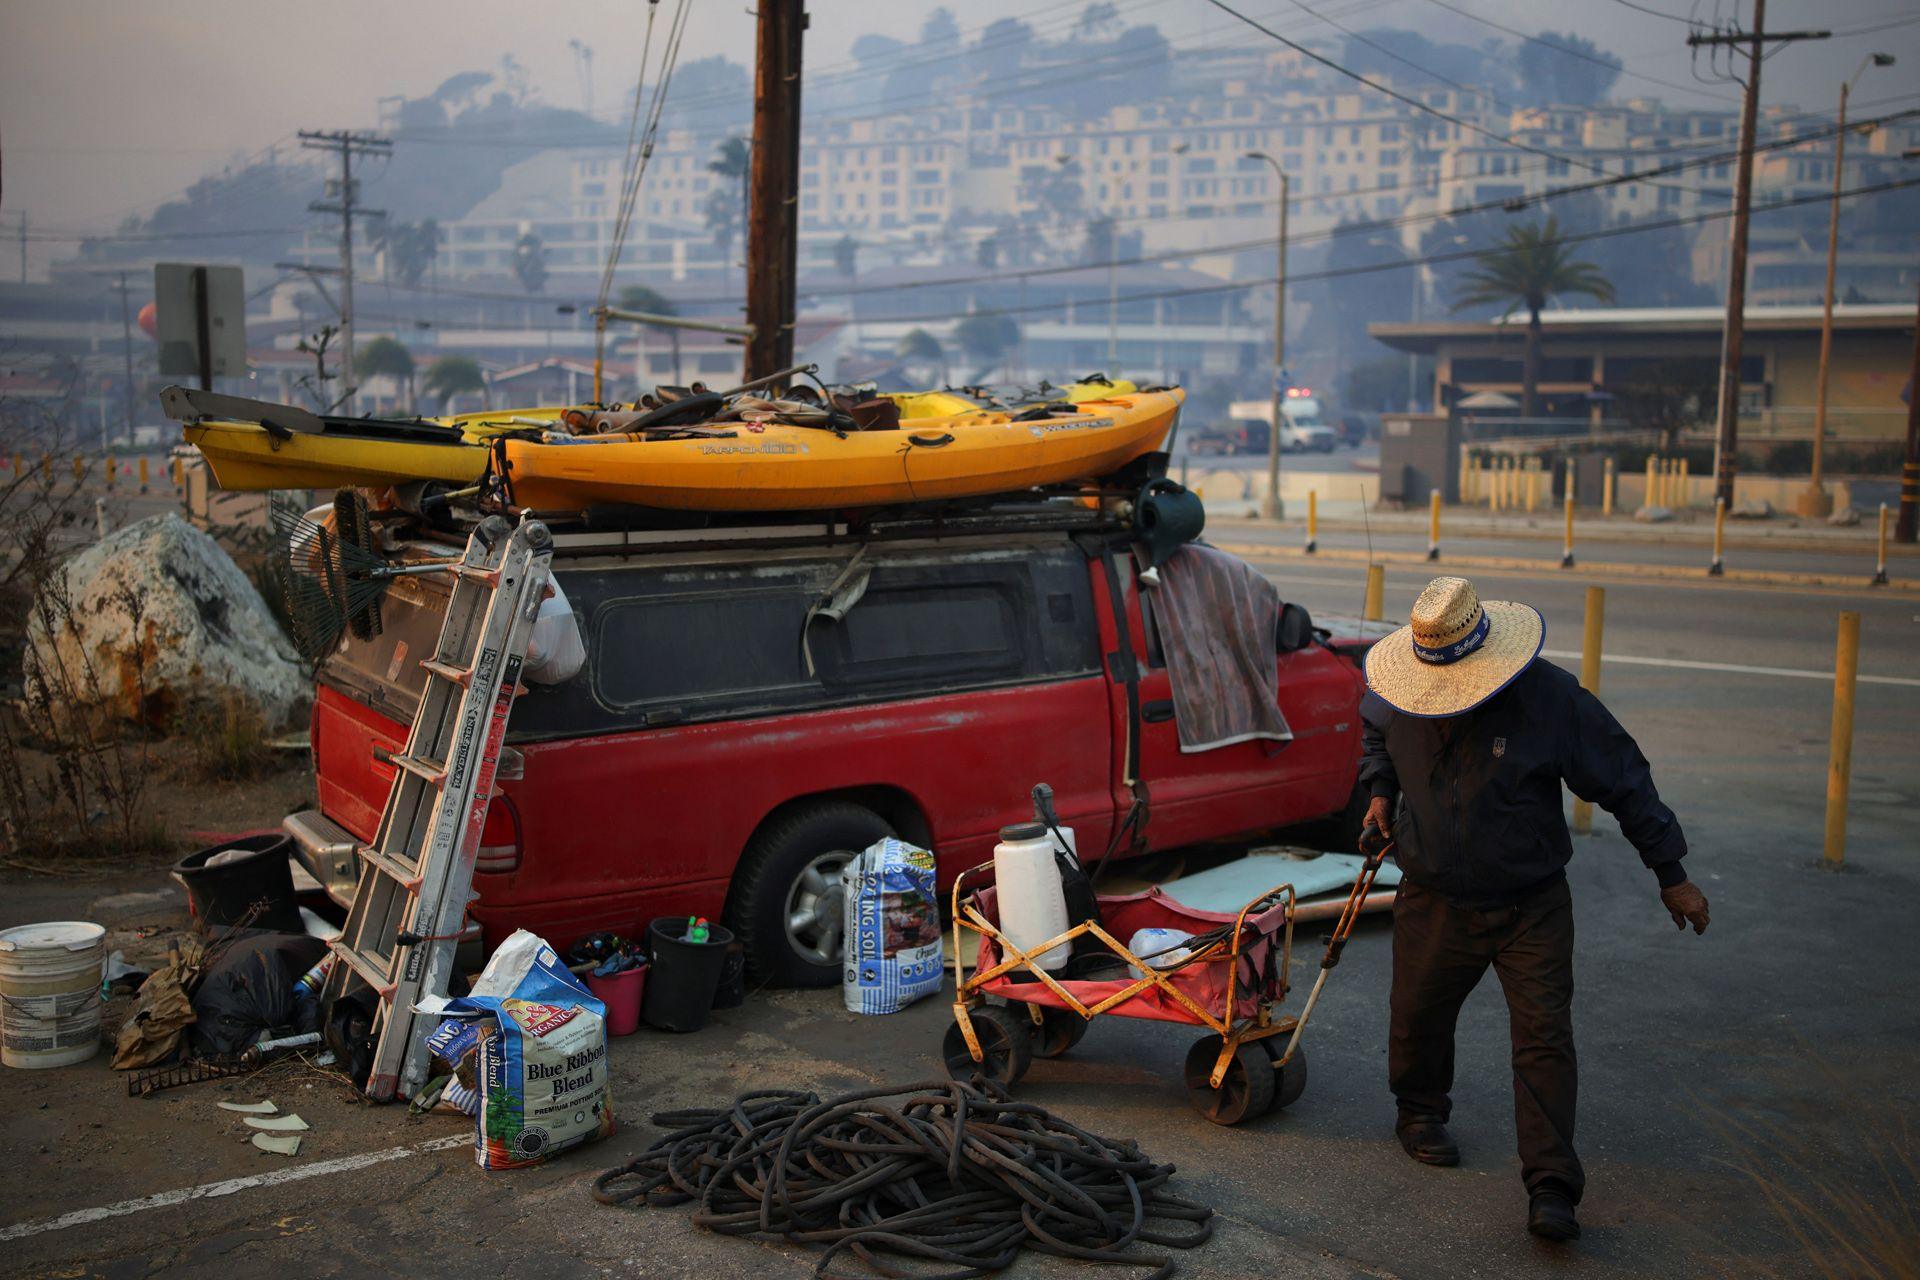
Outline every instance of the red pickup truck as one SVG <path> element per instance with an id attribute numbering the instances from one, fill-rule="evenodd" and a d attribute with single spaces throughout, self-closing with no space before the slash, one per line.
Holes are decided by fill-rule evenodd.
<path id="1" fill-rule="evenodd" d="M 1287 744 L 1248 742 L 1193 755 L 1180 752 L 1149 590 L 1142 588 L 1123 537 L 1081 512 L 1034 520 L 904 522 L 849 541 L 840 525 L 681 533 L 557 533 L 554 572 L 580 625 L 587 657 L 579 673 L 558 686 L 530 685 L 513 709 L 501 787 L 482 837 L 472 912 L 490 946 L 522 926 L 563 947 L 594 929 L 638 935 L 649 916 L 705 914 L 735 928 L 757 980 L 805 986 L 839 981 L 840 870 L 855 851 L 892 832 L 936 851 L 943 882 L 989 858 L 1000 826 L 1028 815 L 1030 787 L 1047 781 L 1084 854 L 1119 856 L 1224 840 L 1339 814 L 1354 822 L 1363 640 L 1330 636 L 1289 605 L 1275 639 L 1280 705 L 1296 737 Z M 339 901 L 353 894 L 356 843 L 372 839 L 423 679 L 417 660 L 432 651 L 448 589 L 433 576 L 395 579 L 376 638 L 347 640 L 320 668 L 310 731 L 319 807 L 285 820 L 303 862 Z M 841 620 L 818 617 L 816 607 L 861 547 L 867 590 Z M 422 543 L 408 552 L 443 555 L 448 548 Z"/>

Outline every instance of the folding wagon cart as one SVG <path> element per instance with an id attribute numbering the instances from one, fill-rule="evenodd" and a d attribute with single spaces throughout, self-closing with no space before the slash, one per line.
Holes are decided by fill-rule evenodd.
<path id="1" fill-rule="evenodd" d="M 957 999 L 942 1051 L 950 1075 L 964 1080 L 977 1072 L 1009 1088 L 1025 1074 L 1033 1056 L 1058 1057 L 1078 1042 L 1095 1016 L 1106 1015 L 1190 1024 L 1210 1030 L 1186 1054 L 1185 1077 L 1190 1104 L 1210 1121 L 1228 1126 L 1295 1102 L 1306 1085 L 1306 1059 L 1299 1041 L 1331 969 L 1335 967 L 1389 847 L 1369 855 L 1329 938 L 1312 991 L 1298 1018 L 1277 1013 L 1288 992 L 1295 897 L 1291 884 L 1276 885 L 1231 915 L 1190 909 L 1160 891 L 1099 898 L 1100 920 L 1089 920 L 1024 951 L 999 930 L 991 862 L 963 872 L 952 888 Z M 1147 927 L 1191 932 L 1187 955 L 1163 968 L 1153 967 L 1158 955 L 1136 955 L 1120 941 Z M 1076 976 L 1057 977 L 1038 962 L 1057 946 L 1071 948 Z M 965 931 L 978 934 L 975 974 L 968 978 L 963 969 Z M 1105 974 L 1086 974 L 1088 957 L 1105 960 L 1102 949 L 1113 958 Z"/>

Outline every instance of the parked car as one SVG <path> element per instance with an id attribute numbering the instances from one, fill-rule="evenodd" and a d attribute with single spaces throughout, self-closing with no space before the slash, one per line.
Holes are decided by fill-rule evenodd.
<path id="1" fill-rule="evenodd" d="M 1169 679 L 1131 553 L 1091 511 L 1056 507 L 1044 520 L 904 525 L 858 544 L 789 528 L 673 534 L 559 533 L 553 569 L 585 638 L 586 665 L 564 685 L 529 688 L 514 705 L 500 787 L 481 838 L 472 911 L 490 947 L 521 926 L 563 947 L 595 929 L 638 935 L 650 916 L 699 914 L 726 921 L 741 939 L 758 980 L 820 986 L 840 980 L 841 868 L 872 841 L 893 833 L 936 851 L 941 884 L 989 858 L 1000 826 L 1028 815 L 1030 786 L 1045 781 L 1089 858 L 1115 845 L 1117 856 L 1222 840 L 1336 815 L 1356 829 L 1361 639 L 1330 637 L 1291 605 L 1275 642 L 1280 704 L 1296 736 L 1284 746 L 1253 741 L 1192 755 L 1179 750 Z M 338 901 L 352 900 L 358 843 L 372 840 L 424 678 L 417 660 L 434 650 L 448 589 L 439 577 L 395 578 L 374 639 L 349 639 L 320 667 L 310 731 L 319 807 L 287 818 L 302 860 Z M 866 592 L 837 623 L 812 612 L 863 544 Z M 405 555 L 444 556 L 447 546 L 417 541 Z"/>
<path id="2" fill-rule="evenodd" d="M 1336 445 L 1336 437 L 1332 429 L 1315 420 L 1299 420 L 1289 417 L 1283 429 L 1281 438 L 1283 451 L 1291 453 L 1306 452 L 1332 453 Z"/>

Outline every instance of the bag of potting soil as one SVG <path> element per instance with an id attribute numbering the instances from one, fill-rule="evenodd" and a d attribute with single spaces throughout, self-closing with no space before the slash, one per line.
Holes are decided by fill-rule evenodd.
<path id="1" fill-rule="evenodd" d="M 867 1014 L 891 1014 L 940 989 L 942 981 L 942 935 L 939 918 L 934 856 L 928 851 L 891 837 L 878 841 L 849 862 L 843 872 L 845 922 L 844 1003 L 850 1011 Z"/>
<path id="2" fill-rule="evenodd" d="M 536 1164 L 561 1151 L 610 1135 L 615 1127 L 609 1084 L 604 1006 L 562 965 L 554 950 L 535 935 L 519 930 L 496 952 L 469 995 L 445 1002 L 445 1019 L 427 1039 L 431 1052 L 448 1062 L 476 1098 L 476 1160 L 485 1169 L 513 1168 Z"/>

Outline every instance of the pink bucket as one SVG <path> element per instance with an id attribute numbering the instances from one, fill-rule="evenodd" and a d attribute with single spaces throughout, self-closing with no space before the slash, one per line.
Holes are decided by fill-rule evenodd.
<path id="1" fill-rule="evenodd" d="M 643 965 L 603 977 L 589 972 L 585 979 L 589 991 L 606 1006 L 605 1029 L 610 1036 L 623 1036 L 633 1033 L 639 1025 L 641 1005 L 649 966 Z"/>

